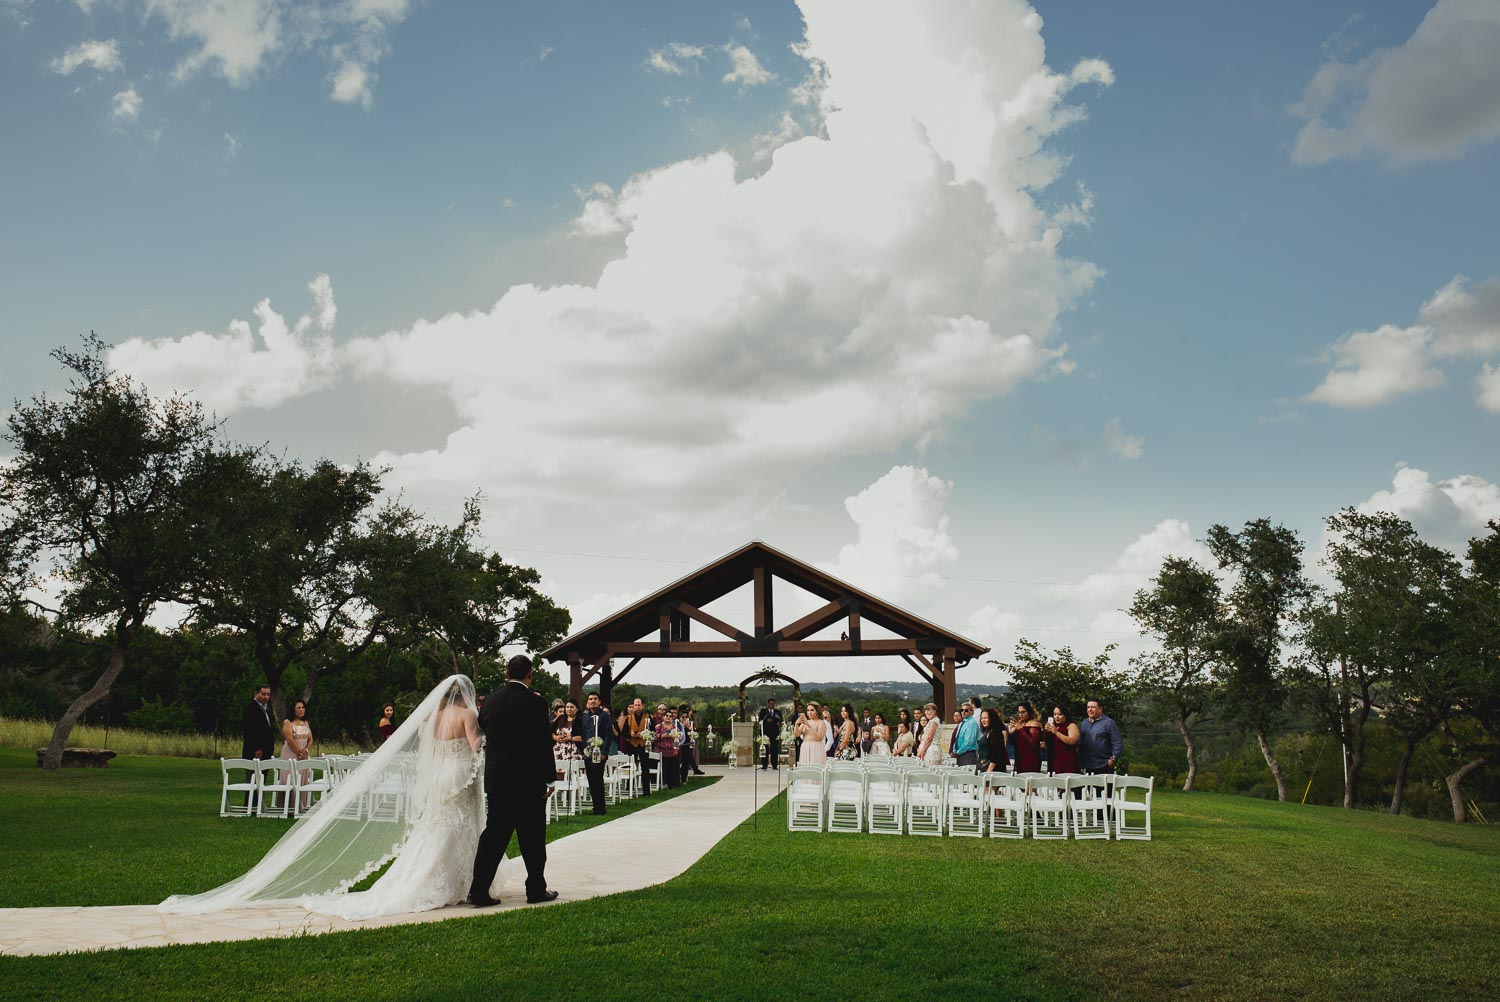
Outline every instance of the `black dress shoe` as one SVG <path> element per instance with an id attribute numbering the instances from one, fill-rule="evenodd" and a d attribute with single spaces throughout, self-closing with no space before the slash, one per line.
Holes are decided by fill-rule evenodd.
<path id="1" fill-rule="evenodd" d="M 499 900 L 493 898 L 488 895 L 474 895 L 472 894 L 466 897 L 466 902 L 470 905 L 479 908 L 491 907 L 500 904 Z"/>
<path id="2" fill-rule="evenodd" d="M 552 890 L 543 892 L 540 896 L 527 896 L 527 903 L 542 903 L 554 900 L 559 896 L 559 892 Z"/>

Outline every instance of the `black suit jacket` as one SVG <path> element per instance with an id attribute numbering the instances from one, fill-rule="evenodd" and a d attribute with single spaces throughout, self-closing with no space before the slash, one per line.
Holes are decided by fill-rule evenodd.
<path id="1" fill-rule="evenodd" d="M 243 714 L 243 734 L 242 757 L 249 759 L 255 758 L 258 750 L 264 760 L 275 756 L 275 742 L 278 735 L 277 728 L 269 721 L 269 705 L 264 710 L 258 701 L 251 699 L 245 708 Z"/>
<path id="2" fill-rule="evenodd" d="M 779 710 L 765 708 L 760 711 L 759 722 L 762 728 L 762 733 L 773 741 L 780 742 L 783 719 Z"/>
<path id="3" fill-rule="evenodd" d="M 515 790 L 533 790 L 540 795 L 556 778 L 552 734 L 546 701 L 521 683 L 509 681 L 504 688 L 490 695 L 479 715 L 479 723 L 486 736 L 486 783 L 488 787 Z"/>

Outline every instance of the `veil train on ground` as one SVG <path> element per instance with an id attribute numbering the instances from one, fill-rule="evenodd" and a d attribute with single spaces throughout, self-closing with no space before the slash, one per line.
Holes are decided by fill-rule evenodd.
<path id="1" fill-rule="evenodd" d="M 465 782 L 480 779 L 483 755 L 471 753 L 466 743 L 438 740 L 435 732 L 441 707 L 451 704 L 476 708 L 474 686 L 466 676 L 455 675 L 441 681 L 377 751 L 329 792 L 313 812 L 302 816 L 252 869 L 220 886 L 200 894 L 171 896 L 158 906 L 163 912 L 200 913 L 264 903 L 317 905 L 308 899 L 342 894 L 396 858 L 416 829 L 448 806 L 449 800 Z M 454 863 L 469 866 L 472 858 Z"/>

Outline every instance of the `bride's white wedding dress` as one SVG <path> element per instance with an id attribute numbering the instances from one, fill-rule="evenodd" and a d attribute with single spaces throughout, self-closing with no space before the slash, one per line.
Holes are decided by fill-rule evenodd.
<path id="1" fill-rule="evenodd" d="M 320 895 L 302 899 L 301 904 L 310 910 L 351 919 L 426 911 L 463 901 L 471 881 L 476 848 L 484 822 L 483 775 L 483 749 L 471 750 L 468 738 L 463 736 L 439 741 L 441 765 L 430 779 L 437 787 L 429 799 L 430 805 L 413 823 L 409 836 L 388 870 L 366 891 Z M 495 884 L 504 884 L 503 866 Z M 491 887 L 491 896 L 498 896 L 499 887 Z"/>
<path id="2" fill-rule="evenodd" d="M 474 856 L 484 823 L 483 744 L 478 730 L 473 685 L 465 676 L 453 676 L 438 685 L 386 743 L 328 795 L 315 812 L 302 817 L 256 866 L 238 878 L 203 894 L 171 897 L 159 906 L 165 911 L 198 913 L 257 904 L 299 905 L 313 911 L 353 919 L 424 911 L 463 901 L 471 881 Z M 390 862 L 389 867 L 367 891 L 348 890 Z M 508 876 L 503 864 L 489 892 L 497 897 Z"/>

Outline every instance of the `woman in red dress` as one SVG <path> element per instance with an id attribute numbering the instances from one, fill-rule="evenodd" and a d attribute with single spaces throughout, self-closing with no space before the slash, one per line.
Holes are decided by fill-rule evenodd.
<path id="1" fill-rule="evenodd" d="M 1022 703 L 1018 705 L 1016 715 L 1008 725 L 1008 729 L 1015 743 L 1015 769 L 1017 773 L 1032 772 L 1039 772 L 1041 768 L 1041 746 L 1042 726 L 1030 704 Z"/>
<path id="2" fill-rule="evenodd" d="M 1048 722 L 1045 729 L 1050 741 L 1049 765 L 1052 773 L 1056 775 L 1080 773 L 1078 750 L 1078 745 L 1081 735 L 1077 724 L 1073 723 L 1062 708 L 1054 707 L 1051 718 Z"/>

